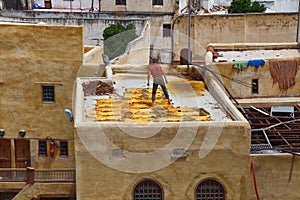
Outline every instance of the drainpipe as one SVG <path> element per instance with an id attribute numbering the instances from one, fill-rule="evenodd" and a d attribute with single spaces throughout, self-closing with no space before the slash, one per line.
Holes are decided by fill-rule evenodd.
<path id="1" fill-rule="evenodd" d="M 300 16 L 300 0 L 299 0 L 298 11 L 298 18 L 297 27 L 296 40 L 298 46 L 298 39 L 299 35 L 298 37 L 299 31 L 299 22 L 300 18 L 299 20 Z"/>
<path id="2" fill-rule="evenodd" d="M 191 21 L 191 0 L 188 0 L 188 66 L 189 66 L 191 62 L 190 47 L 190 37 Z"/>
<path id="3" fill-rule="evenodd" d="M 174 65 L 174 30 L 175 22 L 181 17 L 185 15 L 180 14 L 182 15 L 177 16 L 173 22 L 172 24 L 171 31 L 171 42 L 172 50 L 171 61 L 171 65 Z"/>
<path id="4" fill-rule="evenodd" d="M 257 200 L 260 200 L 259 193 L 258 195 L 258 190 L 256 178 L 256 173 L 255 168 L 254 161 L 251 162 L 251 167 L 253 174 L 253 178 L 255 190 L 256 194 Z"/>
<path id="5" fill-rule="evenodd" d="M 90 10 L 93 11 L 94 11 L 94 0 L 92 0 L 92 2 Z"/>
<path id="6" fill-rule="evenodd" d="M 174 19 L 174 20 L 171 27 L 171 42 L 172 50 L 171 63 L 173 66 L 174 62 L 174 30 L 175 22 L 180 18 L 185 15 L 183 14 L 181 14 L 179 15 Z M 183 8 L 180 12 L 181 13 L 182 13 L 183 10 L 187 8 L 187 6 Z"/>

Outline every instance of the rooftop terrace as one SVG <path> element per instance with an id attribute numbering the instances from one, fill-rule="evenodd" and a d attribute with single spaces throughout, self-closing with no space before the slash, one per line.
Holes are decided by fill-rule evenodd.
<path id="1" fill-rule="evenodd" d="M 80 78 L 77 85 L 81 94 L 79 98 L 83 99 L 83 111 L 84 115 L 82 119 L 86 122 L 102 122 L 106 121 L 131 122 L 171 122 L 194 121 L 232 121 L 232 120 L 213 96 L 207 91 L 204 81 L 195 80 L 191 80 L 180 75 L 171 74 L 167 75 L 168 82 L 167 86 L 171 101 L 171 105 L 165 100 L 161 89 L 158 90 L 154 107 L 151 106 L 152 79 L 150 82 L 150 87 L 146 85 L 148 77 L 144 74 L 124 73 L 118 73 L 113 75 L 111 79 L 85 78 Z M 106 87 L 108 92 L 104 92 L 99 95 L 92 92 L 82 92 L 87 89 L 91 90 L 88 85 L 92 85 L 96 88 L 95 82 L 100 82 L 103 88 L 103 82 L 107 83 Z"/>

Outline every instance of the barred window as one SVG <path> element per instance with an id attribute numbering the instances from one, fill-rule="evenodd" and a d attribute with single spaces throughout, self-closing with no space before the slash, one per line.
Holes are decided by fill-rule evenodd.
<path id="1" fill-rule="evenodd" d="M 163 0 L 152 0 L 152 4 L 153 6 L 156 5 L 163 5 Z"/>
<path id="2" fill-rule="evenodd" d="M 163 37 L 170 37 L 171 35 L 171 24 L 163 24 Z"/>
<path id="3" fill-rule="evenodd" d="M 60 144 L 60 156 L 64 157 L 68 157 L 68 142 L 64 141 L 61 141 Z"/>
<path id="4" fill-rule="evenodd" d="M 126 5 L 126 0 L 116 0 L 116 5 Z"/>
<path id="5" fill-rule="evenodd" d="M 196 200 L 212 200 L 210 199 L 219 200 L 225 200 L 225 195 L 223 186 L 218 182 L 214 180 L 205 180 L 199 184 L 196 190 Z"/>
<path id="6" fill-rule="evenodd" d="M 47 86 L 43 85 L 42 88 L 42 98 L 43 102 L 55 102 L 55 95 L 54 86 L 50 86 L 48 84 Z"/>
<path id="7" fill-rule="evenodd" d="M 47 156 L 47 142 L 45 141 L 39 141 L 39 156 Z"/>
<path id="8" fill-rule="evenodd" d="M 156 183 L 154 181 L 148 180 L 146 180 L 141 182 L 135 187 L 134 192 L 134 200 L 144 200 L 148 199 L 155 200 L 162 200 L 163 198 L 162 190 L 160 186 Z"/>

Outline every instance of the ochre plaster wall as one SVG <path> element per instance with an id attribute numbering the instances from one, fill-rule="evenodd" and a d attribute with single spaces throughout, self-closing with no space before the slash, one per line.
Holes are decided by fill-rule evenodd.
<path id="1" fill-rule="evenodd" d="M 249 158 L 250 140 L 250 131 L 248 123 L 239 121 L 224 123 L 219 122 L 194 124 L 193 125 L 173 123 L 166 124 L 162 127 L 156 124 L 149 126 L 137 126 L 132 124 L 122 125 L 103 123 L 87 126 L 82 123 L 77 126 L 77 134 L 75 139 L 76 153 L 76 175 L 77 199 L 82 200 L 105 199 L 132 199 L 133 189 L 138 182 L 144 179 L 153 179 L 163 187 L 164 199 L 171 200 L 194 199 L 194 195 L 195 189 L 200 182 L 208 178 L 216 179 L 225 187 L 226 199 L 238 200 L 243 199 L 249 199 L 249 194 L 250 162 Z M 176 135 L 179 128 L 183 129 L 183 133 L 179 139 L 178 147 L 183 144 L 196 128 L 196 135 L 187 151 L 189 155 L 186 159 L 178 160 L 171 164 L 163 168 L 158 170 L 140 173 L 130 173 L 111 168 L 103 164 L 98 158 L 91 155 L 97 155 L 111 154 L 110 150 L 111 146 L 100 139 L 103 133 L 116 147 L 128 152 L 150 152 L 159 150 L 171 142 Z M 160 153 L 157 152 L 156 161 L 144 160 L 137 163 L 131 162 L 127 167 L 134 170 L 136 165 L 141 165 L 148 169 L 157 162 L 163 161 Z M 143 133 L 151 131 L 157 131 L 157 134 L 148 138 L 139 138 L 126 134 L 126 129 L 134 130 L 135 133 Z M 118 165 L 118 162 L 126 161 L 129 157 L 125 153 L 124 158 L 116 158 L 110 155 L 109 163 L 114 163 Z M 212 138 L 218 130 L 221 127 L 221 132 L 216 144 L 210 143 Z M 208 153 L 204 158 L 199 157 L 200 147 L 202 147 L 201 154 Z M 167 160 L 171 159 L 171 152 L 163 152 L 168 154 Z M 82 144 L 88 142 L 88 148 Z M 212 152 L 208 150 L 212 147 Z"/>
<path id="2" fill-rule="evenodd" d="M 277 42 L 275 43 L 286 42 L 295 42 L 296 38 L 297 24 L 297 13 L 268 13 L 266 14 L 247 14 L 225 15 L 204 15 L 191 17 L 191 41 L 192 59 L 195 61 L 204 60 L 204 56 L 207 44 L 212 43 L 260 43 L 262 42 L 267 43 Z M 175 23 L 174 30 L 174 48 L 175 58 L 174 60 L 179 61 L 180 57 L 180 50 L 184 48 L 188 48 L 188 16 L 179 17 Z"/>
<path id="3" fill-rule="evenodd" d="M 24 138 L 30 140 L 31 156 L 31 163 L 33 167 L 40 168 L 67 168 L 74 167 L 74 162 L 73 123 L 69 122 L 64 112 L 64 108 L 72 109 L 72 103 L 74 82 L 76 78 L 78 69 L 82 66 L 83 54 L 83 27 L 54 26 L 50 26 L 23 24 L 0 24 L 0 46 L 1 50 L 0 57 L 0 80 L 2 83 L 0 86 L 0 128 L 5 130 L 4 139 L 20 139 L 19 132 L 20 128 L 26 130 L 26 135 Z M 59 141 L 69 141 L 69 147 L 70 157 L 66 158 L 59 157 L 57 149 L 56 158 L 44 158 L 38 157 L 38 139 L 45 139 L 48 135 Z M 42 103 L 42 84 L 55 86 L 55 103 Z"/>
<path id="4" fill-rule="evenodd" d="M 74 183 L 36 183 L 32 185 L 31 184 L 27 184 L 14 198 L 14 200 L 21 200 L 38 199 L 42 197 L 57 197 L 55 198 L 64 197 L 75 197 L 76 195 L 76 188 Z"/>
<path id="5" fill-rule="evenodd" d="M 273 84 L 273 79 L 270 73 L 269 68 L 269 63 L 266 59 L 265 65 L 258 68 L 250 66 L 245 69 L 246 70 L 241 71 L 233 68 L 231 62 L 221 63 L 215 63 L 216 67 L 211 66 L 209 67 L 222 76 L 219 76 L 222 80 L 231 93 L 236 97 L 263 97 L 275 95 L 298 95 L 300 90 L 300 75 L 299 71 L 296 75 L 296 84 L 292 87 L 286 90 L 281 90 L 278 85 L 278 83 Z M 252 79 L 258 79 L 258 87 L 259 89 L 258 94 L 252 94 Z"/>
<path id="6" fill-rule="evenodd" d="M 285 200 L 293 200 L 300 199 L 299 187 L 300 183 L 300 157 L 298 156 L 293 157 L 293 155 L 289 154 L 256 155 L 252 154 L 251 159 L 254 163 L 257 180 L 257 186 L 260 199 Z M 250 200 L 257 200 L 256 196 L 253 181 L 251 181 L 251 196 Z"/>

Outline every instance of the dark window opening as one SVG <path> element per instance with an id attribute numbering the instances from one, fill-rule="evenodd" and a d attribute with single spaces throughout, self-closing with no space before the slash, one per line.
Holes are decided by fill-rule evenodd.
<path id="1" fill-rule="evenodd" d="M 158 5 L 163 5 L 163 0 L 152 0 L 152 4 L 153 6 Z"/>
<path id="2" fill-rule="evenodd" d="M 47 156 L 47 142 L 45 141 L 39 141 L 39 156 Z"/>
<path id="3" fill-rule="evenodd" d="M 150 180 L 147 180 L 140 183 L 135 187 L 134 192 L 134 200 L 143 200 L 147 199 L 156 200 L 162 200 L 163 198 L 162 190 L 160 186 L 156 183 L 155 182 Z"/>
<path id="4" fill-rule="evenodd" d="M 258 94 L 258 85 L 259 87 L 258 83 L 258 79 L 252 79 L 252 94 Z"/>
<path id="5" fill-rule="evenodd" d="M 63 143 L 61 140 L 60 145 L 60 156 L 64 157 L 68 157 L 68 142 L 64 141 Z"/>
<path id="6" fill-rule="evenodd" d="M 171 24 L 163 24 L 163 37 L 171 37 Z"/>
<path id="7" fill-rule="evenodd" d="M 43 102 L 55 102 L 55 95 L 54 86 L 42 86 L 42 98 Z"/>
<path id="8" fill-rule="evenodd" d="M 126 0 L 116 0 L 116 5 L 126 5 Z"/>
<path id="9" fill-rule="evenodd" d="M 196 200 L 223 200 L 225 199 L 225 195 L 223 186 L 218 182 L 214 180 L 205 180 L 199 184 L 196 190 Z"/>

